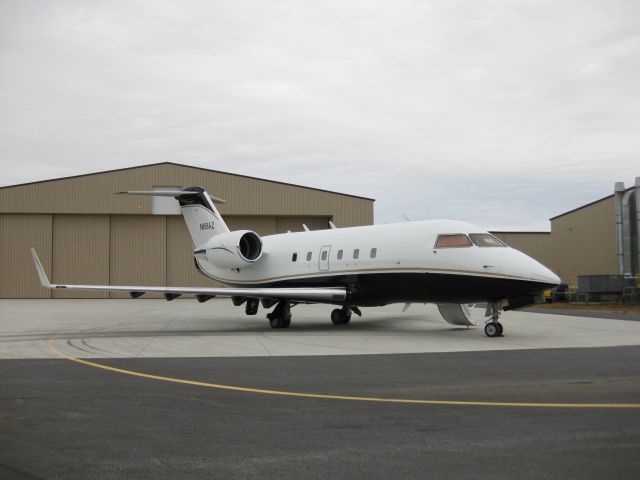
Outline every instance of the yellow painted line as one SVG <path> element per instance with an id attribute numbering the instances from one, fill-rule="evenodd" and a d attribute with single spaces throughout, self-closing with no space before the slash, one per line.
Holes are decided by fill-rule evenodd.
<path id="1" fill-rule="evenodd" d="M 239 392 L 305 398 L 386 403 L 462 406 L 518 407 L 523 408 L 580 408 L 603 409 L 640 409 L 640 403 L 609 404 L 605 403 L 544 403 L 510 402 L 466 401 L 407 399 L 353 396 L 282 391 L 211 383 L 157 375 L 118 368 L 82 359 L 65 353 L 57 349 L 53 343 L 57 338 L 53 338 L 48 341 L 49 349 L 61 357 L 77 363 L 109 371 L 142 378 L 208 388 Z"/>

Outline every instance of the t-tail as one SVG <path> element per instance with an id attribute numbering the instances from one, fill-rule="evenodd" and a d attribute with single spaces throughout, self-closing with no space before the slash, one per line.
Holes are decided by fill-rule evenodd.
<path id="1" fill-rule="evenodd" d="M 210 196 L 202 187 L 190 187 L 183 190 L 167 191 L 137 191 L 117 192 L 121 194 L 174 197 L 179 202 L 185 222 L 195 247 L 201 247 L 217 235 L 230 232 L 230 231 L 217 209 L 214 203 L 225 203 L 225 200 Z"/>
<path id="2" fill-rule="evenodd" d="M 193 242 L 194 249 L 193 253 L 200 270 L 206 272 L 208 266 L 200 261 L 205 261 L 222 268 L 240 268 L 249 266 L 259 260 L 262 255 L 262 242 L 260 238 L 255 232 L 244 230 L 231 232 L 215 206 L 215 203 L 225 203 L 224 200 L 211 196 L 202 187 L 190 187 L 183 190 L 165 191 L 137 191 L 117 192 L 122 194 L 173 197 L 179 202 L 185 222 Z"/>

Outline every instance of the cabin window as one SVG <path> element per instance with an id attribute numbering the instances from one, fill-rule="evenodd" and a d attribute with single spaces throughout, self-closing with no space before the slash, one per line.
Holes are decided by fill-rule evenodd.
<path id="1" fill-rule="evenodd" d="M 297 260 L 297 253 L 293 253 L 292 258 L 292 262 L 296 262 Z"/>
<path id="2" fill-rule="evenodd" d="M 323 252 L 322 250 L 321 259 L 322 261 L 326 261 L 327 257 L 327 252 L 325 249 Z"/>
<path id="3" fill-rule="evenodd" d="M 353 253 L 353 259 L 358 259 L 359 257 L 359 249 L 355 249 Z"/>
<path id="4" fill-rule="evenodd" d="M 306 257 L 307 261 L 311 261 L 312 257 L 312 252 L 308 251 L 310 252 L 307 252 L 307 256 Z"/>
<path id="5" fill-rule="evenodd" d="M 486 234 L 470 234 L 471 239 L 476 246 L 481 247 L 506 247 L 506 244 L 505 244 L 494 236 L 484 233 Z"/>
<path id="6" fill-rule="evenodd" d="M 343 250 L 338 250 L 337 255 L 337 259 L 340 260 L 343 258 Z"/>
<path id="7" fill-rule="evenodd" d="M 370 258 L 374 259 L 375 257 L 376 259 L 377 252 L 377 248 L 372 248 L 370 252 Z"/>
<path id="8" fill-rule="evenodd" d="M 468 247 L 472 246 L 470 239 L 464 234 L 442 234 L 438 236 L 436 241 L 435 248 L 453 248 Z"/>

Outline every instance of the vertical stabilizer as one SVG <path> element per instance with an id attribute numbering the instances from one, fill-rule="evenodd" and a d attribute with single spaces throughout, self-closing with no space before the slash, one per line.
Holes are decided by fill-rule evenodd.
<path id="1" fill-rule="evenodd" d="M 195 248 L 203 245 L 217 235 L 229 232 L 229 230 L 214 204 L 215 202 L 220 203 L 225 203 L 225 201 L 215 197 L 211 197 L 202 187 L 190 187 L 183 190 L 167 191 L 136 191 L 118 192 L 121 194 L 174 197 L 179 202 L 183 216 Z"/>
<path id="2" fill-rule="evenodd" d="M 184 193 L 175 197 L 178 201 L 181 207 L 182 213 L 195 247 L 203 245 L 213 237 L 220 234 L 229 232 L 229 229 L 216 208 L 212 199 L 206 191 L 200 187 L 190 187 L 184 190 Z M 218 202 L 223 203 L 224 201 L 216 199 Z"/>

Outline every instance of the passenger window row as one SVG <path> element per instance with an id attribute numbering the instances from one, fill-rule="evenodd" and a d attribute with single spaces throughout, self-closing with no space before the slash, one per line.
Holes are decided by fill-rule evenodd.
<path id="1" fill-rule="evenodd" d="M 370 258 L 373 259 L 377 257 L 377 248 L 373 247 L 370 251 Z M 360 249 L 354 249 L 353 254 L 353 259 L 355 260 L 359 259 Z M 321 254 L 321 261 L 326 261 L 328 256 L 328 251 L 324 250 Z M 343 260 L 343 251 L 341 248 L 337 253 L 336 260 Z M 308 251 L 306 257 L 306 261 L 311 261 L 313 257 L 313 253 L 310 251 Z M 296 262 L 298 257 L 297 251 L 292 254 L 292 262 Z"/>

